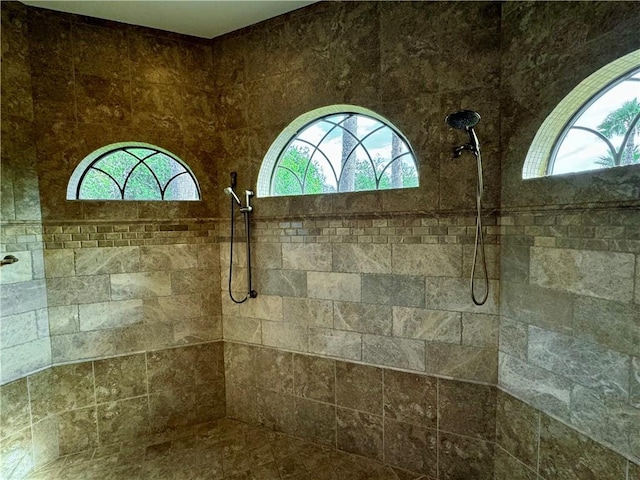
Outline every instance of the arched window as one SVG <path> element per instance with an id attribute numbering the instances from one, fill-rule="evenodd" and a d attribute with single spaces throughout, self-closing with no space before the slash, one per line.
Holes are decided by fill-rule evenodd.
<path id="1" fill-rule="evenodd" d="M 260 197 L 291 195 L 300 195 L 418 187 L 418 173 L 415 155 L 406 138 L 384 118 L 366 109 L 348 105 L 335 105 L 315 110 L 299 117 L 282 132 L 270 148 L 262 164 L 258 178 L 257 193 Z"/>
<path id="2" fill-rule="evenodd" d="M 523 169 L 523 178 L 533 178 L 548 175 L 553 175 L 631 165 L 640 163 L 640 51 L 636 51 L 617 60 L 597 71 L 582 82 L 558 105 L 541 126 L 529 150 Z"/>
<path id="3" fill-rule="evenodd" d="M 183 201 L 200 200 L 200 191 L 197 181 L 188 166 L 172 153 L 152 145 L 138 142 L 129 142 L 108 145 L 90 154 L 77 166 L 72 175 L 67 188 L 67 200 L 179 200 Z"/>

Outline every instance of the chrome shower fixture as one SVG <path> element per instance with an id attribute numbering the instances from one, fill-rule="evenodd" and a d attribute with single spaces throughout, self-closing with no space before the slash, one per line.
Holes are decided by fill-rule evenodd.
<path id="1" fill-rule="evenodd" d="M 459 111 L 452 113 L 445 118 L 445 122 L 451 127 L 457 129 L 465 130 L 469 136 L 469 143 L 454 147 L 453 152 L 453 157 L 456 158 L 460 156 L 464 150 L 469 150 L 476 156 L 479 154 L 480 148 L 479 142 L 476 134 L 474 128 L 479 122 L 481 118 L 477 112 L 469 110 L 459 110 Z"/>
<path id="2" fill-rule="evenodd" d="M 477 112 L 470 110 L 459 110 L 447 116 L 444 120 L 450 127 L 466 131 L 469 137 L 469 142 L 453 148 L 453 158 L 457 158 L 461 155 L 463 151 L 468 150 L 473 153 L 476 159 L 477 175 L 476 198 L 476 227 L 474 247 L 473 262 L 471 271 L 470 288 L 471 295 L 473 303 L 479 306 L 484 304 L 488 298 L 489 290 L 489 283 L 484 244 L 481 213 L 482 215 L 483 177 L 482 159 L 479 141 L 474 129 L 479 122 L 481 118 Z M 479 255 L 481 255 L 485 286 L 484 294 L 479 298 L 476 297 L 475 288 L 475 273 Z"/>
<path id="3" fill-rule="evenodd" d="M 232 185 L 224 189 L 225 194 L 232 197 L 240 207 L 240 212 L 249 212 L 253 210 L 253 208 L 250 204 L 250 199 L 254 194 L 254 192 L 250 190 L 245 190 L 245 199 L 246 205 L 242 207 L 242 203 L 237 195 L 234 191 Z"/>

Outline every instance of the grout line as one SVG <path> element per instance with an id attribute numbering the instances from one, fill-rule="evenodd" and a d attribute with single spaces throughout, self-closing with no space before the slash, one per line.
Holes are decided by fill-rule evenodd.
<path id="1" fill-rule="evenodd" d="M 538 420 L 537 441 L 537 454 L 536 469 L 535 473 L 539 476 L 540 466 L 540 448 L 541 440 L 540 442 L 541 422 L 542 416 L 540 412 L 538 412 Z"/>
<path id="2" fill-rule="evenodd" d="M 93 406 L 95 415 L 96 423 L 96 439 L 97 443 L 95 449 L 97 449 L 100 445 L 100 436 L 98 416 L 97 405 L 96 387 L 95 370 L 95 361 L 91 361 L 92 370 L 93 396 L 94 404 Z M 93 455 L 95 455 L 95 451 L 94 449 Z"/>

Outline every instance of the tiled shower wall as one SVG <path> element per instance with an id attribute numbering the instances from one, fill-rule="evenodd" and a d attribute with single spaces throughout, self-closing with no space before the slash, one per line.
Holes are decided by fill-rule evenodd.
<path id="1" fill-rule="evenodd" d="M 638 47 L 638 5 L 631 2 L 546 2 L 322 3 L 215 40 L 210 48 L 187 37 L 48 12 L 3 4 L 3 159 L 20 158 L 20 166 L 34 164 L 48 245 L 59 249 L 37 274 L 52 285 L 76 285 L 72 296 L 54 287 L 55 313 L 68 309 L 57 337 L 84 356 L 75 338 L 109 339 L 110 352 L 128 352 L 131 344 L 155 349 L 154 326 L 163 327 L 162 346 L 189 339 L 189 322 L 181 319 L 166 323 L 163 302 L 183 295 L 181 288 L 194 288 L 172 261 L 175 255 L 193 259 L 194 246 L 188 244 L 195 220 L 216 217 L 228 200 L 220 194 L 230 170 L 239 171 L 240 189 L 253 187 L 261 160 L 272 141 L 293 118 L 316 107 L 345 102 L 367 107 L 388 118 L 406 135 L 419 156 L 421 188 L 406 191 L 255 200 L 255 223 L 258 300 L 239 307 L 224 303 L 225 335 L 247 335 L 277 349 L 273 355 L 327 354 L 347 361 L 493 383 L 496 377 L 495 310 L 472 316 L 460 301 L 466 295 L 475 175 L 472 157 L 451 161 L 448 150 L 463 139 L 441 121 L 445 114 L 460 107 L 477 109 L 484 115 L 478 130 L 484 145 L 486 206 L 518 209 L 500 229 L 509 245 L 502 245 L 503 282 L 507 282 L 510 262 L 526 258 L 529 271 L 550 255 L 561 265 L 573 266 L 575 260 L 603 260 L 587 228 L 582 240 L 532 241 L 530 237 L 556 237 L 555 233 L 524 232 L 533 208 L 584 202 L 622 202 L 637 207 L 638 169 L 521 182 L 521 164 L 539 124 L 572 87 L 595 69 Z M 194 169 L 206 200 L 192 203 L 108 202 L 67 202 L 63 196 L 70 173 L 84 156 L 105 144 L 124 140 L 147 141 L 176 153 Z M 599 446 L 526 405 L 509 422 L 529 419 L 538 426 L 496 442 L 496 473 L 505 464 L 522 469 L 522 478 L 534 478 L 537 466 L 542 478 L 584 478 L 588 471 L 571 472 L 574 465 L 596 456 Z M 637 409 L 630 408 L 634 387 L 629 379 L 629 402 L 609 404 L 625 413 L 597 410 L 607 396 L 589 396 L 590 402 L 578 402 L 573 391 L 593 394 L 593 385 L 582 385 L 590 361 L 576 348 L 569 412 L 589 404 L 587 423 L 562 416 L 537 400 L 542 377 L 533 375 L 531 390 L 505 389 L 628 456 L 638 455 L 617 440 L 637 426 Z M 528 320 L 525 309 L 503 322 L 535 334 L 528 337 L 526 367 L 548 376 L 555 365 L 539 365 L 541 345 L 582 345 L 581 340 Z M 103 302 L 77 298 L 87 281 L 104 293 L 108 285 L 136 298 L 104 298 L 104 309 L 119 306 L 143 320 L 135 325 L 94 324 L 87 305 Z M 611 347 L 593 324 L 594 337 L 586 340 L 598 368 L 607 368 L 602 359 L 621 358 L 623 367 L 633 354 Z M 637 256 L 632 227 L 613 222 L 610 212 L 594 239 L 608 227 L 625 227 L 624 238 L 607 240 L 610 250 Z M 12 176 L 12 198 L 36 199 L 35 176 Z M 19 66 L 6 81 L 6 31 L 17 32 Z M 212 303 L 225 296 L 227 247 L 221 244 L 222 272 L 214 276 Z M 636 302 L 613 300 L 616 324 L 630 326 Z M 542 284 L 539 278 L 522 283 L 551 295 L 540 300 L 544 307 L 567 287 Z M 590 471 L 618 478 L 620 463 L 614 455 Z M 535 457 L 524 446 L 545 440 L 552 455 Z M 494 287 L 498 279 L 495 239 L 490 241 Z M 31 123 L 20 120 L 33 104 L 36 134 L 30 134 Z M 7 152 L 7 131 L 18 140 L 17 154 Z M 587 294 L 570 290 L 572 301 L 590 301 Z M 3 222 L 6 195 L 10 185 L 3 171 Z M 25 235 L 41 235 L 39 215 L 36 223 Z M 242 279 L 242 248 L 237 249 L 238 268 Z M 428 259 L 419 273 L 412 270 L 418 260 Z M 17 91 L 6 103 L 6 85 Z M 192 271 L 217 267 L 188 264 Z M 4 28 L 11 9 L 13 29 Z M 491 221 L 488 236 L 498 235 Z M 179 328 L 168 335 L 167 323 Z M 415 328 L 418 318 L 427 330 Z"/>
<path id="2" fill-rule="evenodd" d="M 29 64 L 29 49 L 27 29 L 27 17 L 25 9 L 8 9 L 2 8 L 2 100 L 1 104 L 2 128 L 2 169 L 0 177 L 1 208 L 0 257 L 11 254 L 18 259 L 18 263 L 2 267 L 0 274 L 0 301 L 2 305 L 0 313 L 0 378 L 3 383 L 50 365 L 51 361 L 45 291 L 41 214 L 35 151 L 31 138 L 34 117 Z"/>

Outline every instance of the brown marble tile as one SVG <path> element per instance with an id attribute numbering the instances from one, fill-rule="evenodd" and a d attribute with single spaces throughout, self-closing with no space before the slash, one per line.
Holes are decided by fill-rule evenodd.
<path id="1" fill-rule="evenodd" d="M 0 387 L 0 438 L 4 438 L 16 433 L 31 424 L 29 405 L 29 397 L 27 387 L 27 379 L 23 378 L 1 386 Z"/>
<path id="2" fill-rule="evenodd" d="M 495 437 L 496 390 L 494 387 L 450 380 L 439 379 L 439 429 L 446 431 L 493 441 Z"/>
<path id="3" fill-rule="evenodd" d="M 288 394 L 272 392 L 267 390 L 257 389 L 257 401 L 258 421 L 260 425 L 270 429 L 289 434 L 295 434 L 294 397 Z"/>
<path id="4" fill-rule="evenodd" d="M 498 446 L 496 446 L 495 453 L 495 480 L 538 480 L 537 474 L 504 450 Z"/>
<path id="5" fill-rule="evenodd" d="M 436 430 L 429 429 L 417 426 L 385 419 L 384 428 L 384 463 L 437 477 L 437 439 Z"/>
<path id="6" fill-rule="evenodd" d="M 256 347 L 229 342 L 225 342 L 225 353 L 224 357 L 225 367 L 225 377 L 227 382 L 240 385 L 255 386 L 254 361 Z"/>
<path id="7" fill-rule="evenodd" d="M 295 398 L 295 430 L 297 435 L 323 445 L 335 446 L 336 426 L 336 410 L 334 405 L 326 404 L 300 398 Z"/>
<path id="8" fill-rule="evenodd" d="M 74 62 L 74 66 L 77 72 L 108 78 L 130 79 L 129 56 L 123 53 L 128 51 L 126 30 L 119 28 L 113 28 L 77 23 L 73 23 L 72 28 L 72 35 Z"/>
<path id="9" fill-rule="evenodd" d="M 99 435 L 100 443 L 104 445 L 125 441 L 132 441 L 142 435 L 150 433 L 149 422 L 149 399 L 145 396 L 141 397 L 110 402 L 102 404 L 97 406 L 98 431 Z"/>
<path id="10" fill-rule="evenodd" d="M 76 115 L 74 92 L 74 85 L 73 81 L 65 76 L 51 74 L 47 76 L 38 77 L 37 81 L 33 81 L 33 90 L 34 112 L 37 118 L 52 120 L 75 121 Z"/>
<path id="11" fill-rule="evenodd" d="M 362 411 L 378 415 L 382 415 L 382 369 L 374 367 L 366 366 L 343 362 L 336 362 L 336 401 L 337 405 Z"/>
<path id="12" fill-rule="evenodd" d="M 96 408 L 94 406 L 68 411 L 58 414 L 58 423 L 59 445 L 60 454 L 63 455 L 84 451 L 96 447 L 98 443 L 97 430 Z"/>
<path id="13" fill-rule="evenodd" d="M 221 342 L 213 342 L 194 347 L 195 353 L 195 381 L 196 385 L 204 385 L 219 381 L 224 381 L 224 344 Z"/>
<path id="14" fill-rule="evenodd" d="M 231 383 L 227 383 L 225 388 L 226 408 L 226 415 L 230 418 L 246 422 L 250 424 L 258 424 L 257 388 L 244 385 L 238 385 Z"/>
<path id="15" fill-rule="evenodd" d="M 384 417 L 407 423 L 412 423 L 431 428 L 437 428 L 437 379 L 431 377 L 386 369 L 384 373 Z"/>
<path id="16" fill-rule="evenodd" d="M 329 403 L 335 403 L 335 361 L 327 359 L 306 355 L 294 354 L 293 358 L 294 384 L 293 394 L 299 397 L 316 400 Z"/>
<path id="17" fill-rule="evenodd" d="M 147 371 L 150 393 L 181 388 L 195 385 L 195 369 L 194 364 L 195 356 L 195 352 L 192 347 L 181 347 L 177 348 L 156 351 L 147 353 Z"/>
<path id="18" fill-rule="evenodd" d="M 160 83 L 171 85 L 177 85 L 182 81 L 181 72 L 180 46 L 178 42 L 168 39 L 142 34 L 137 32 L 129 34 L 129 48 L 131 63 L 131 73 L 133 81 Z"/>
<path id="19" fill-rule="evenodd" d="M 112 79 L 91 75 L 79 75 L 76 78 L 75 91 L 78 119 L 83 122 L 97 124 L 128 124 L 131 119 L 131 87 L 130 82 Z"/>
<path id="20" fill-rule="evenodd" d="M 376 416 L 361 412 L 339 408 L 337 410 L 337 447 L 342 450 L 378 460 L 383 460 L 383 422 L 382 417 Z"/>
<path id="21" fill-rule="evenodd" d="M 142 354 L 120 357 L 96 361 L 94 363 L 95 387 L 96 403 L 109 402 L 126 398 L 136 397 L 147 393 L 145 354 Z"/>
<path id="22" fill-rule="evenodd" d="M 494 454 L 494 443 L 443 432 L 439 432 L 438 451 L 438 478 L 444 480 L 470 479 L 479 480 L 492 480 L 494 472 L 493 458 Z"/>
<path id="23" fill-rule="evenodd" d="M 35 468 L 39 468 L 57 459 L 60 454 L 58 440 L 58 420 L 55 416 L 51 416 L 43 420 L 32 425 L 33 452 Z"/>
<path id="24" fill-rule="evenodd" d="M 64 411 L 76 409 L 94 404 L 94 386 L 93 369 L 91 361 L 76 364 L 54 367 L 28 377 L 31 405 L 31 410 L 33 421 L 38 421 L 45 418 L 49 415 Z"/>
<path id="25" fill-rule="evenodd" d="M 150 415 L 149 419 L 152 432 L 161 432 L 182 427 L 196 423 L 196 394 L 194 388 L 186 388 L 177 390 L 166 390 L 156 393 L 150 394 L 149 399 L 149 405 Z"/>
<path id="26" fill-rule="evenodd" d="M 508 452 L 530 468 L 535 469 L 537 465 L 538 445 L 539 412 L 535 409 L 506 393 L 498 391 L 496 413 L 496 443 Z"/>
<path id="27" fill-rule="evenodd" d="M 539 473 L 547 480 L 593 480 L 605 478 L 624 478 L 624 471 L 626 467 L 625 459 L 590 439 L 580 434 L 571 428 L 543 414 L 541 420 L 539 456 Z"/>
<path id="28" fill-rule="evenodd" d="M 181 130 L 183 119 L 183 108 L 182 97 L 178 88 L 174 85 L 170 85 L 147 83 L 134 83 L 131 88 L 133 101 L 132 104 L 132 121 L 135 126 L 142 126 L 150 124 L 156 125 L 161 128 L 174 129 Z"/>
<path id="29" fill-rule="evenodd" d="M 217 381 L 210 384 L 196 386 L 195 390 L 196 396 L 196 422 L 206 422 L 225 417 L 226 413 L 225 386 L 224 381 Z"/>
<path id="30" fill-rule="evenodd" d="M 292 394 L 293 390 L 293 354 L 289 352 L 283 352 L 275 349 L 267 348 L 260 348 L 256 349 L 255 367 L 256 385 L 257 387 L 281 393 Z"/>
<path id="31" fill-rule="evenodd" d="M 640 464 L 636 464 L 629 461 L 629 465 L 628 480 L 640 480 Z"/>

